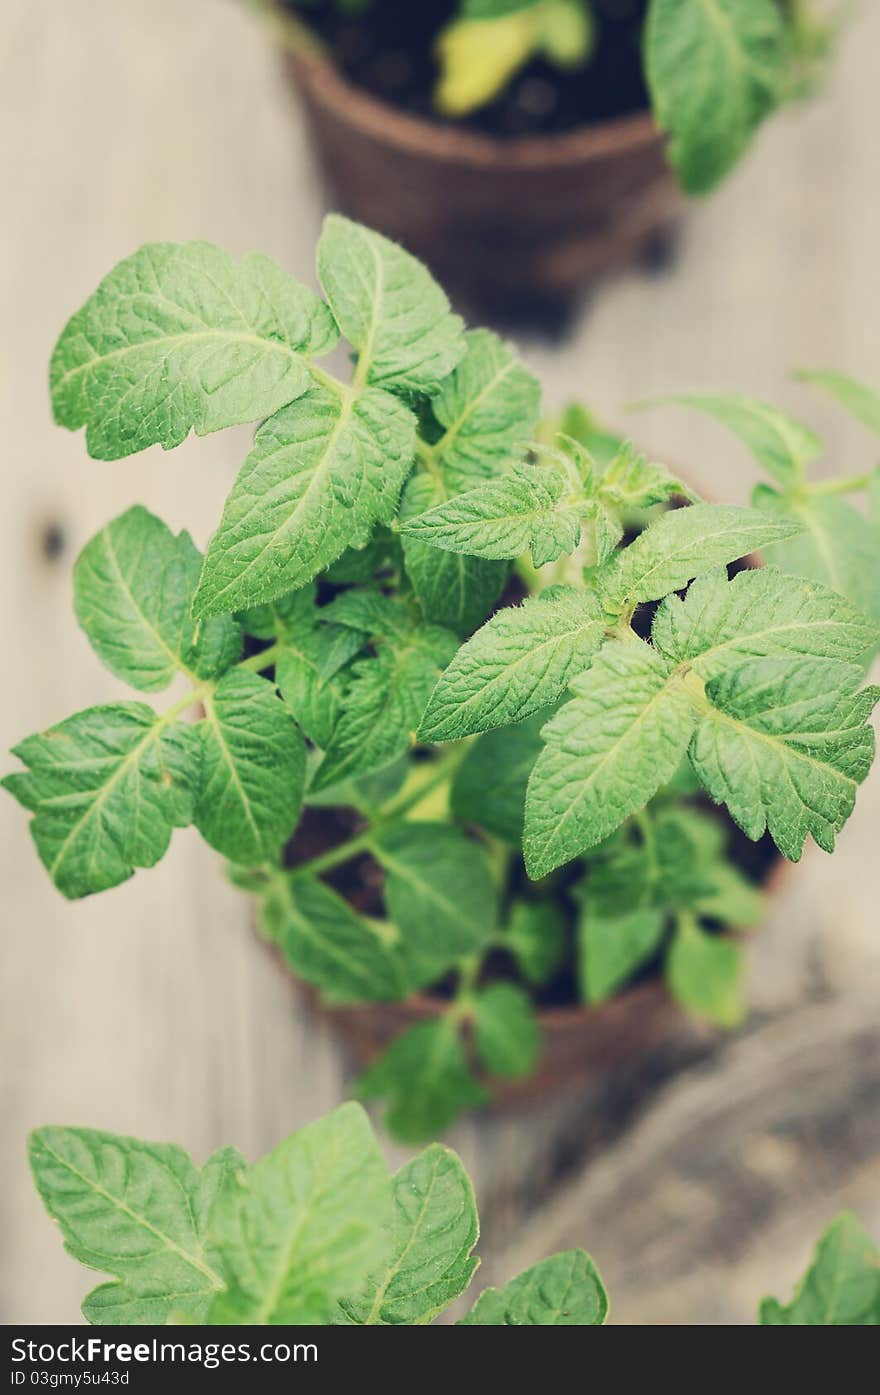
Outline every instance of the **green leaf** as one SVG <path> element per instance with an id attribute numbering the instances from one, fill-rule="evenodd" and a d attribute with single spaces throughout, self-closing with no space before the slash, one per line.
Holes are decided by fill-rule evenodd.
<path id="1" fill-rule="evenodd" d="M 444 433 L 430 449 L 452 491 L 490 477 L 533 436 L 540 412 L 540 388 L 536 379 L 523 368 L 509 347 L 496 335 L 484 328 L 466 333 L 466 354 L 432 401 L 432 410 Z"/>
<path id="2" fill-rule="evenodd" d="M 116 676 L 144 693 L 165 689 L 180 670 L 196 680 L 215 676 L 237 660 L 241 650 L 241 630 L 228 615 L 197 624 L 191 617 L 191 602 L 201 567 L 201 556 L 186 532 L 176 538 L 162 521 L 141 506 L 134 506 L 104 527 L 84 548 L 74 567 L 74 606 L 77 618 L 98 656 Z"/>
<path id="3" fill-rule="evenodd" d="M 587 893 L 579 924 L 579 974 L 581 995 L 586 1002 L 595 1004 L 605 1001 L 628 982 L 636 971 L 656 952 L 664 933 L 666 918 L 662 910 L 649 908 L 636 909 L 612 918 L 606 918 L 592 911 Z"/>
<path id="4" fill-rule="evenodd" d="M 272 601 L 237 613 L 235 619 L 248 635 L 266 641 L 286 638 L 312 623 L 316 599 L 316 586 L 314 582 L 294 591 L 283 594 Z"/>
<path id="5" fill-rule="evenodd" d="M 395 1138 L 404 1143 L 417 1144 L 446 1131 L 462 1110 L 483 1105 L 488 1099 L 487 1093 L 472 1076 L 455 1023 L 445 1016 L 418 1023 L 399 1036 L 359 1080 L 356 1088 L 359 1099 L 388 1098 L 385 1124 Z"/>
<path id="6" fill-rule="evenodd" d="M 545 708 L 516 725 L 487 732 L 476 740 L 455 772 L 451 790 L 451 809 L 461 822 L 477 824 L 512 847 L 522 848 L 526 788 L 531 771 L 542 749 L 540 733 L 552 709 Z"/>
<path id="7" fill-rule="evenodd" d="M 665 911 L 693 904 L 696 899 L 712 892 L 712 882 L 708 868 L 723 856 L 723 831 L 721 825 L 681 803 L 666 808 L 656 801 L 643 814 L 636 829 L 623 830 L 597 849 L 591 857 L 586 878 L 575 890 L 588 913 L 601 921 L 616 922 L 633 911 L 657 908 Z"/>
<path id="8" fill-rule="evenodd" d="M 844 595 L 857 607 L 880 624 L 880 551 L 877 522 L 868 518 L 845 499 L 831 495 L 810 495 L 789 506 L 766 492 L 756 493 L 756 500 L 776 510 L 788 508 L 802 530 L 798 535 L 775 545 L 767 558 L 786 572 L 818 581 Z"/>
<path id="9" fill-rule="evenodd" d="M 29 1162 L 37 1188 L 49 1215 L 58 1223 L 67 1250 L 84 1265 L 114 1276 L 116 1282 L 100 1285 L 86 1299 L 82 1310 L 91 1323 L 125 1325 L 162 1325 L 173 1310 L 183 1310 L 193 1321 L 204 1321 L 211 1300 L 224 1284 L 216 1257 L 211 1251 L 207 1236 L 211 1211 L 245 1165 L 234 1149 L 221 1149 L 199 1171 L 181 1148 L 167 1144 L 152 1144 L 96 1130 L 50 1127 L 36 1130 L 29 1139 Z"/>
<path id="10" fill-rule="evenodd" d="M 561 908 L 555 901 L 547 899 L 536 902 L 517 900 L 511 906 L 509 923 L 504 933 L 502 943 L 513 955 L 521 973 L 532 984 L 541 985 L 547 982 L 561 966 L 566 952 L 565 923 Z"/>
<path id="11" fill-rule="evenodd" d="M 309 385 L 308 355 L 328 353 L 337 339 L 336 329 L 327 307 L 265 256 L 251 252 L 237 266 L 226 252 L 205 242 L 148 244 L 118 265 L 101 283 L 96 292 L 69 321 L 53 352 L 50 376 L 53 411 L 58 424 L 73 430 L 86 426 L 88 453 L 99 459 L 118 459 L 157 443 L 168 449 L 180 444 L 192 429 L 199 435 L 266 417 L 302 395 Z"/>
<path id="12" fill-rule="evenodd" d="M 491 1074 L 507 1078 L 519 1078 L 530 1075 L 536 1066 L 540 1049 L 540 1030 L 530 996 L 524 989 L 515 984 L 502 982 L 491 984 L 473 998 L 474 1045 L 483 1064 Z"/>
<path id="13" fill-rule="evenodd" d="M 357 1289 L 384 1259 L 388 1251 L 387 1223 L 390 1217 L 390 1178 L 369 1122 L 361 1107 L 350 1102 L 294 1134 L 248 1170 L 237 1195 L 224 1194 L 216 1209 L 210 1231 L 222 1255 L 227 1290 L 216 1297 L 207 1319 L 211 1324 L 288 1325 L 327 1323 L 338 1299 Z"/>
<path id="14" fill-rule="evenodd" d="M 853 378 L 841 374 L 825 371 L 803 371 L 798 374 L 799 378 L 816 384 L 826 389 L 846 408 L 871 430 L 880 436 L 880 393 L 875 389 Z"/>
<path id="15" fill-rule="evenodd" d="M 798 1285 L 791 1303 L 784 1306 L 772 1297 L 763 1300 L 760 1310 L 760 1325 L 880 1325 L 880 1253 L 858 1218 L 852 1212 L 843 1212 L 831 1224 L 818 1242 L 810 1267 Z"/>
<path id="16" fill-rule="evenodd" d="M 694 577 L 712 568 L 733 562 L 756 550 L 800 531 L 801 525 L 794 520 L 772 516 L 765 511 L 730 505 L 695 504 L 665 513 L 608 563 L 601 573 L 601 580 L 607 605 L 624 609 L 638 603 L 662 598 L 683 587 Z"/>
<path id="17" fill-rule="evenodd" d="M 586 1251 L 573 1249 L 555 1255 L 532 1266 L 502 1288 L 490 1288 L 483 1291 L 472 1309 L 460 1322 L 464 1325 L 603 1325 L 608 1315 L 608 1298 L 597 1269 Z"/>
<path id="18" fill-rule="evenodd" d="M 374 854 L 387 873 L 384 896 L 388 912 L 401 937 L 401 951 L 407 963 L 411 985 L 418 988 L 436 979 L 457 960 L 484 946 L 495 930 L 498 912 L 496 891 L 490 864 L 481 847 L 453 826 L 419 822 L 377 829 L 373 845 Z"/>
<path id="19" fill-rule="evenodd" d="M 742 930 L 749 929 L 758 924 L 762 918 L 765 910 L 765 899 L 759 888 L 744 875 L 734 864 L 720 861 L 707 873 L 713 889 L 695 899 L 694 907 L 700 917 L 716 921 L 723 925 Z"/>
<path id="20" fill-rule="evenodd" d="M 455 651 L 456 639 L 450 632 L 435 626 L 419 626 L 396 643 L 381 646 L 375 658 L 363 659 L 354 664 L 344 706 L 323 760 L 313 782 L 313 788 L 319 791 L 343 781 L 379 770 L 395 761 L 409 749 L 431 693 L 443 668 Z"/>
<path id="21" fill-rule="evenodd" d="M 301 803 L 305 774 L 305 746 L 292 716 L 269 682 L 248 671 L 234 670 L 221 679 L 205 703 L 206 716 L 197 726 L 202 746 L 202 782 L 194 820 L 205 841 L 226 857 L 245 864 L 274 861 L 295 826 Z"/>
<path id="22" fill-rule="evenodd" d="M 696 409 L 710 416 L 736 434 L 752 452 L 759 463 L 783 486 L 793 486 L 803 479 L 806 466 L 818 458 L 822 451 L 822 443 L 813 431 L 774 407 L 757 399 L 737 394 L 705 394 L 701 395 L 673 395 L 659 400 Z"/>
<path id="23" fill-rule="evenodd" d="M 740 948 L 732 941 L 704 931 L 684 918 L 676 929 L 666 959 L 666 980 L 672 996 L 687 1010 L 724 1028 L 734 1028 L 743 1020 L 745 1008 L 742 996 L 745 966 Z"/>
<path id="24" fill-rule="evenodd" d="M 648 13 L 645 41 L 646 73 L 657 123 L 672 136 L 669 156 L 687 193 L 708 193 L 741 158 L 757 128 L 782 100 L 786 70 L 785 30 L 780 9 L 773 0 L 652 0 Z"/>
<path id="25" fill-rule="evenodd" d="M 401 523 L 401 532 L 440 549 L 493 560 L 512 559 L 530 551 L 537 568 L 575 550 L 580 539 L 582 511 L 568 497 L 569 484 L 559 469 L 513 462 L 505 473 Z"/>
<path id="26" fill-rule="evenodd" d="M 658 609 L 651 634 L 655 646 L 673 662 L 688 662 L 705 681 L 754 658 L 783 656 L 837 659 L 861 664 L 880 641 L 879 628 L 841 595 L 816 582 L 783 574 L 772 567 L 742 571 L 729 581 L 725 569 L 714 570 L 692 582 L 685 600 L 671 594 Z"/>
<path id="27" fill-rule="evenodd" d="M 429 1323 L 467 1288 L 480 1260 L 471 1253 L 480 1233 L 472 1182 L 454 1151 L 435 1143 L 398 1170 L 392 1177 L 392 1215 L 390 1229 L 390 1252 L 382 1268 L 371 1274 L 362 1294 L 341 1304 L 344 1319 L 352 1324 L 419 1325 Z"/>
<path id="28" fill-rule="evenodd" d="M 321 622 L 322 611 L 314 606 L 314 588 L 310 586 L 307 606 L 303 607 L 295 623 L 287 623 L 279 633 L 283 647 L 275 662 L 275 681 L 283 698 L 306 735 L 323 750 L 328 746 L 344 703 L 349 677 L 349 661 L 363 646 L 367 637 L 353 629 Z"/>
<path id="29" fill-rule="evenodd" d="M 404 997 L 410 986 L 396 937 L 388 935 L 384 927 L 361 916 L 338 894 L 312 876 L 285 876 L 278 912 L 279 930 L 276 938 L 288 963 L 294 972 L 320 989 L 325 1000 L 334 1003 L 392 1001 Z"/>
<path id="30" fill-rule="evenodd" d="M 200 780 L 200 747 L 194 728 L 179 722 L 167 723 L 143 703 L 131 702 L 88 708 L 45 732 L 29 737 L 12 750 L 28 770 L 7 776 L 1 784 L 35 815 L 30 826 L 39 855 L 59 891 L 73 899 L 116 886 L 129 878 L 137 867 L 153 867 L 167 850 L 173 828 L 191 823 Z"/>
<path id="31" fill-rule="evenodd" d="M 604 633 L 605 623 L 599 603 L 593 594 L 560 587 L 499 612 L 458 651 L 431 695 L 419 732 L 421 740 L 445 741 L 522 720 L 560 697 L 574 676 L 586 668 Z"/>
<path id="32" fill-rule="evenodd" d="M 443 552 L 403 531 L 402 542 L 406 573 L 424 615 L 428 621 L 448 627 L 460 636 L 468 635 L 482 622 L 503 589 L 508 570 L 504 562 L 490 561 L 457 553 Z M 400 513 L 402 523 L 447 499 L 449 495 L 443 484 L 431 475 L 420 474 L 412 476 L 404 490 Z"/>
<path id="33" fill-rule="evenodd" d="M 524 849 L 528 874 L 536 880 L 602 841 L 643 805 L 674 774 L 690 740 L 696 718 L 684 681 L 658 654 L 641 641 L 610 641 L 597 653 L 590 670 L 572 685 L 578 695 L 561 709 L 542 731 L 546 745 L 532 772 L 527 793 Z"/>
<path id="34" fill-rule="evenodd" d="M 698 498 L 686 484 L 671 473 L 665 465 L 647 460 L 645 456 L 637 453 L 631 442 L 625 442 L 605 467 L 598 484 L 601 499 L 615 509 L 644 509 L 677 496 L 699 502 Z"/>
<path id="35" fill-rule="evenodd" d="M 726 804 L 732 817 L 749 837 L 757 840 L 767 828 L 783 855 L 796 862 L 800 857 L 808 833 L 828 853 L 854 806 L 857 787 L 870 768 L 874 752 L 874 733 L 866 721 L 880 694 L 880 688 L 858 689 L 862 670 L 835 660 L 784 659 L 757 659 L 711 680 L 706 689 L 709 706 L 701 717 L 690 750 L 692 764 L 714 800 Z"/>
<path id="36" fill-rule="evenodd" d="M 359 379 L 402 393 L 433 392 L 455 367 L 466 350 L 461 318 L 450 313 L 448 298 L 424 266 L 401 247 L 373 231 L 336 214 L 326 217 L 317 252 L 318 277 L 343 334 L 359 353 Z"/>
<path id="37" fill-rule="evenodd" d="M 396 512 L 401 490 L 412 463 L 414 444 L 414 417 L 402 404 L 385 392 L 371 388 L 342 394 L 315 384 L 295 404 L 276 413 L 257 431 L 254 444 L 227 499 L 220 525 L 209 544 L 193 610 L 201 616 L 236 610 L 274 599 L 307 583 L 349 548 L 367 543 L 377 523 L 389 524 Z"/>

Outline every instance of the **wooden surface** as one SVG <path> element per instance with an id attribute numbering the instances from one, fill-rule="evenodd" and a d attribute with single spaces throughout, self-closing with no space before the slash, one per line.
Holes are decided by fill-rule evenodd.
<path id="1" fill-rule="evenodd" d="M 79 547 L 110 515 L 139 500 L 205 544 L 247 445 L 249 431 L 235 431 L 113 464 L 89 461 L 82 441 L 51 426 L 45 381 L 48 356 L 60 326 L 116 260 L 147 239 L 209 237 L 237 254 L 259 247 L 309 282 L 322 197 L 269 39 L 232 0 L 89 0 L 53 7 L 4 0 L 0 187 L 4 190 L 0 383 L 5 481 L 2 517 L 3 648 L 7 658 L 0 731 L 3 749 L 31 730 L 123 690 L 95 661 L 72 618 L 70 568 Z M 772 1263 L 781 1292 L 803 1258 L 807 1236 L 844 1197 L 876 1201 L 876 997 L 880 975 L 876 866 L 880 779 L 874 775 L 833 860 L 814 852 L 797 872 L 753 948 L 754 1021 L 783 1013 L 759 1034 L 705 1059 L 706 1041 L 687 1048 L 703 1062 L 653 1095 L 642 1078 L 621 1116 L 642 1118 L 604 1157 L 603 1099 L 568 1100 L 531 1117 L 469 1122 L 452 1139 L 473 1169 L 496 1260 L 483 1278 L 574 1237 L 591 1245 L 613 1279 L 619 1321 L 745 1321 L 751 1308 L 724 1284 L 736 1227 L 744 1238 L 736 1264 Z M 22 812 L 6 798 L 0 803 L 4 924 L 0 1315 L 5 1322 L 73 1321 L 89 1278 L 65 1255 L 31 1190 L 22 1152 L 27 1129 L 48 1122 L 90 1124 L 183 1143 L 199 1159 L 220 1142 L 236 1142 L 251 1158 L 341 1098 L 346 1066 L 250 931 L 248 903 L 220 879 L 217 860 L 192 831 L 178 832 L 162 866 L 101 897 L 69 905 L 52 890 L 31 849 Z M 763 394 L 810 417 L 840 465 L 860 470 L 877 458 L 876 443 L 820 399 L 787 381 L 793 366 L 833 366 L 880 381 L 880 125 L 875 118 L 880 6 L 869 4 L 847 38 L 827 94 L 808 109 L 788 113 L 766 130 L 753 157 L 716 198 L 691 213 L 678 265 L 666 276 L 627 275 L 601 287 L 565 345 L 523 344 L 552 405 L 578 394 L 614 420 L 633 397 L 718 386 Z M 699 1124 L 700 1101 L 717 1108 L 728 1077 L 745 1089 L 789 1059 L 806 1003 L 818 1040 L 828 1043 L 839 1107 L 850 1126 L 869 1113 L 848 1161 L 824 1144 L 821 1183 L 798 1205 L 796 1170 L 783 1190 L 785 1215 L 727 1209 L 738 1183 Z M 714 1202 L 710 1229 L 691 1211 L 701 1282 L 713 1270 L 712 1302 L 688 1308 L 632 1269 L 641 1244 L 633 1223 L 615 1229 L 607 1177 L 615 1156 L 638 1179 L 655 1248 L 659 1203 L 693 1171 Z M 711 491 L 744 502 L 755 475 L 746 455 L 718 429 L 669 410 L 637 419 L 638 434 Z M 660 1146 L 677 1108 L 687 1117 L 686 1160 L 665 1159 L 662 1184 L 638 1162 Z M 525 1202 L 547 1190 L 549 1146 L 569 1166 L 568 1188 L 524 1224 Z M 684 1296 L 695 1288 L 680 1241 L 674 1268 Z M 793 1105 L 783 1088 L 767 1097 L 783 1124 Z M 570 1219 L 570 1203 L 585 1223 L 594 1215 L 599 1246 Z M 44 542 L 51 527 L 64 545 L 49 559 Z M 806 1073 L 787 1078 L 810 1095 Z"/>

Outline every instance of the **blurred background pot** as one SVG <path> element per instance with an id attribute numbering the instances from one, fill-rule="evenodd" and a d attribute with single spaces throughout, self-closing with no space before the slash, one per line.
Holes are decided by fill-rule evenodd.
<path id="1" fill-rule="evenodd" d="M 284 63 L 302 102 L 312 141 L 334 207 L 398 240 L 426 263 L 465 308 L 508 322 L 563 311 L 596 275 L 639 259 L 657 260 L 668 250 L 683 201 L 665 157 L 665 141 L 648 111 L 553 135 L 501 138 L 409 114 L 349 83 L 320 45 L 291 41 L 285 21 Z"/>

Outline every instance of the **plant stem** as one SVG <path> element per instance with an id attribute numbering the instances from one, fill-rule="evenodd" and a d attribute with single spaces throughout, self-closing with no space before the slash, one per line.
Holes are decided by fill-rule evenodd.
<path id="1" fill-rule="evenodd" d="M 277 641 L 269 647 L 239 662 L 237 666 L 241 670 L 260 673 L 266 668 L 272 666 L 283 651 L 284 645 L 282 641 Z"/>
<path id="2" fill-rule="evenodd" d="M 808 495 L 833 495 L 860 491 L 866 489 L 871 483 L 873 476 L 872 472 L 847 477 L 827 479 L 806 485 Z"/>
<path id="3" fill-rule="evenodd" d="M 428 776 L 378 813 L 371 826 L 338 846 L 289 870 L 289 875 L 298 876 L 305 874 L 316 875 L 331 869 L 372 848 L 377 831 L 399 822 L 414 809 L 436 788 L 448 780 L 465 753 L 467 742 L 457 744 L 440 759 L 427 765 Z"/>

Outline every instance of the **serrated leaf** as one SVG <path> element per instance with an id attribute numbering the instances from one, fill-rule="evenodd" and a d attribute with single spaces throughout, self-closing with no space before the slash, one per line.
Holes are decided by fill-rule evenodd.
<path id="1" fill-rule="evenodd" d="M 657 123 L 672 136 L 669 156 L 687 193 L 706 193 L 719 183 L 742 156 L 760 123 L 774 110 L 783 97 L 787 53 L 782 15 L 774 0 L 652 0 L 648 13 L 645 41 L 646 73 Z"/>
<path id="2" fill-rule="evenodd" d="M 390 1229 L 390 1252 L 382 1268 L 371 1275 L 361 1296 L 341 1302 L 345 1322 L 361 1325 L 419 1325 L 428 1323 L 467 1288 L 480 1260 L 471 1253 L 480 1232 L 472 1184 L 459 1158 L 449 1149 L 434 1143 L 397 1171 L 392 1178 L 392 1215 Z"/>
<path id="3" fill-rule="evenodd" d="M 578 928 L 580 992 L 584 1001 L 595 1004 L 605 1001 L 628 982 L 636 971 L 656 952 L 663 935 L 666 921 L 663 911 L 655 908 L 636 909 L 608 918 L 591 910 L 587 892 Z"/>
<path id="4" fill-rule="evenodd" d="M 276 860 L 284 841 L 292 834 L 301 804 L 305 773 L 305 746 L 291 713 L 276 695 L 273 686 L 259 675 L 236 669 L 222 678 L 205 702 L 206 717 L 197 725 L 202 751 L 202 782 L 193 822 L 210 845 L 232 861 L 248 864 Z"/>
<path id="5" fill-rule="evenodd" d="M 365 227 L 334 213 L 326 217 L 317 252 L 318 277 L 343 334 L 360 355 L 359 374 L 364 381 L 404 393 L 433 392 L 459 362 L 466 348 L 461 318 L 450 313 L 448 298 L 423 265 L 397 244 Z"/>
<path id="6" fill-rule="evenodd" d="M 390 1216 L 390 1178 L 365 1112 L 357 1104 L 347 1103 L 293 1135 L 248 1170 L 237 1195 L 225 1194 L 216 1207 L 211 1227 L 212 1238 L 222 1254 L 226 1290 L 215 1298 L 207 1318 L 210 1324 L 310 1324 L 328 1322 L 336 1300 L 358 1288 L 387 1255 L 389 1239 L 386 1227 Z"/>
<path id="7" fill-rule="evenodd" d="M 493 983 L 474 996 L 473 1003 L 474 1046 L 483 1064 L 490 1073 L 505 1078 L 520 1078 L 528 1075 L 535 1069 L 540 1049 L 540 1031 L 530 995 L 516 983 Z"/>
<path id="8" fill-rule="evenodd" d="M 737 394 L 693 394 L 689 395 L 672 395 L 660 400 L 696 409 L 710 416 L 736 434 L 751 451 L 757 460 L 778 483 L 791 487 L 803 479 L 806 466 L 822 454 L 822 443 L 812 430 L 771 405 L 754 398 Z"/>
<path id="9" fill-rule="evenodd" d="M 669 990 L 678 1003 L 689 1011 L 725 1028 L 733 1028 L 742 1021 L 745 1010 L 742 995 L 745 966 L 740 948 L 731 940 L 707 933 L 688 920 L 683 920 L 676 929 L 667 955 L 665 973 Z"/>
<path id="10" fill-rule="evenodd" d="M 442 1016 L 434 1020 L 417 1023 L 397 1038 L 359 1080 L 356 1088 L 359 1099 L 386 1098 L 388 1102 L 385 1123 L 390 1133 L 401 1142 L 417 1144 L 446 1131 L 462 1110 L 487 1103 L 488 1095 L 471 1074 L 456 1025 L 448 1016 Z"/>
<path id="11" fill-rule="evenodd" d="M 763 1300 L 760 1310 L 760 1325 L 880 1325 L 880 1255 L 871 1238 L 857 1217 L 852 1212 L 844 1212 L 833 1221 L 818 1242 L 809 1268 L 797 1287 L 792 1301 L 784 1306 L 772 1297 Z"/>
<path id="12" fill-rule="evenodd" d="M 726 565 L 756 550 L 799 532 L 801 527 L 796 521 L 759 510 L 730 505 L 696 504 L 665 513 L 606 565 L 600 578 L 607 606 L 622 608 L 661 598 L 683 587 L 696 576 L 720 565 Z"/>
<path id="13" fill-rule="evenodd" d="M 456 490 L 492 476 L 520 445 L 531 440 L 540 413 L 540 387 L 535 378 L 524 369 L 508 346 L 496 335 L 483 328 L 466 333 L 466 354 L 432 401 L 432 411 L 444 431 L 431 450 L 450 488 Z"/>
<path id="14" fill-rule="evenodd" d="M 581 534 L 581 510 L 567 498 L 568 483 L 560 471 L 552 467 L 513 463 L 506 472 L 401 523 L 401 533 L 437 548 L 492 560 L 513 559 L 531 551 L 536 568 L 576 549 Z"/>
<path id="15" fill-rule="evenodd" d="M 451 809 L 461 822 L 476 824 L 512 847 L 521 848 L 522 844 L 526 790 L 531 771 L 542 749 L 540 732 L 552 709 L 545 708 L 511 727 L 497 729 L 480 736 L 469 749 L 454 775 L 451 790 Z"/>
<path id="16" fill-rule="evenodd" d="M 191 618 L 191 603 L 201 567 L 201 556 L 186 532 L 176 537 L 158 517 L 136 505 L 105 526 L 83 549 L 74 567 L 74 606 L 77 618 L 99 658 L 118 678 L 143 692 L 164 690 L 181 670 L 196 680 L 215 676 L 237 660 L 241 649 L 241 630 L 231 617 L 225 616 L 198 623 Z"/>
<path id="17" fill-rule="evenodd" d="M 386 937 L 381 928 L 361 916 L 338 894 L 312 876 L 287 876 L 277 914 L 279 932 L 275 936 L 287 961 L 295 973 L 321 989 L 326 1000 L 335 1003 L 396 1000 L 402 998 L 410 987 L 396 938 Z"/>
<path id="18" fill-rule="evenodd" d="M 675 662 L 687 661 L 703 679 L 709 679 L 753 658 L 789 655 L 793 657 L 832 658 L 861 664 L 880 641 L 880 629 L 840 594 L 809 580 L 786 575 L 771 567 L 742 571 L 729 581 L 725 569 L 712 570 L 691 583 L 686 599 L 671 595 L 660 606 L 653 622 L 652 639 L 657 648 Z"/>
<path id="19" fill-rule="evenodd" d="M 483 621 L 502 590 L 508 571 L 506 563 L 442 551 L 404 532 L 402 543 L 406 573 L 426 620 L 450 628 L 460 636 L 468 635 Z M 402 499 L 400 517 L 402 523 L 449 498 L 448 490 L 432 475 L 416 474 L 407 482 Z"/>
<path id="20" fill-rule="evenodd" d="M 603 635 L 605 624 L 600 605 L 594 595 L 569 588 L 558 588 L 499 612 L 459 650 L 432 693 L 419 730 L 421 740 L 444 741 L 520 721 L 558 699 L 574 676 L 587 666 Z"/>
<path id="21" fill-rule="evenodd" d="M 792 515 L 801 526 L 799 534 L 774 545 L 767 558 L 786 572 L 818 581 L 845 596 L 876 623 L 880 623 L 880 549 L 877 524 L 845 499 L 830 495 L 809 495 L 791 506 Z M 785 502 L 762 493 L 756 497 L 775 510 L 786 508 Z"/>
<path id="22" fill-rule="evenodd" d="M 880 392 L 864 383 L 851 377 L 837 373 L 825 371 L 803 371 L 798 374 L 799 378 L 821 386 L 829 392 L 848 410 L 873 432 L 880 435 Z"/>
<path id="23" fill-rule="evenodd" d="M 118 265 L 66 326 L 53 353 L 50 380 L 55 421 L 73 431 L 85 425 L 88 452 L 99 459 L 117 459 L 159 442 L 166 450 L 180 444 L 192 429 L 199 435 L 266 417 L 305 393 L 310 381 L 307 356 L 329 352 L 337 337 L 332 317 L 322 301 L 292 280 L 267 257 L 251 252 L 238 265 L 221 249 L 204 242 L 148 244 Z"/>
<path id="24" fill-rule="evenodd" d="M 453 826 L 423 822 L 377 829 L 372 851 L 387 873 L 384 894 L 388 912 L 401 937 L 401 948 L 412 987 L 422 986 L 441 976 L 454 962 L 484 946 L 495 930 L 498 912 L 496 891 L 490 865 L 481 847 Z"/>
<path id="25" fill-rule="evenodd" d="M 501 942 L 513 955 L 520 971 L 531 984 L 540 985 L 546 983 L 561 966 L 566 950 L 565 922 L 561 908 L 554 900 L 542 900 L 536 903 L 517 899 L 511 907 L 509 921 Z"/>
<path id="26" fill-rule="evenodd" d="M 437 679 L 456 648 L 455 636 L 437 626 L 418 626 L 399 641 L 381 646 L 375 658 L 362 659 L 353 665 L 345 703 L 324 758 L 312 783 L 316 791 L 377 771 L 399 759 L 409 748 Z"/>
<path id="27" fill-rule="evenodd" d="M 27 738 L 12 751 L 28 769 L 8 776 L 1 782 L 34 816 L 30 827 L 40 857 L 56 886 L 66 897 L 75 898 L 111 888 L 127 880 L 137 868 L 154 866 L 167 850 L 173 828 L 186 826 L 193 820 L 194 804 L 200 785 L 200 747 L 193 728 L 179 722 L 167 723 L 145 704 L 131 701 L 86 709 L 45 732 Z"/>
<path id="28" fill-rule="evenodd" d="M 460 1322 L 464 1325 L 603 1325 L 608 1315 L 608 1299 L 598 1271 L 586 1251 L 574 1249 L 557 1254 L 532 1266 L 502 1288 L 490 1288 L 483 1291 L 472 1309 Z"/>
<path id="29" fill-rule="evenodd" d="M 245 1163 L 232 1149 L 221 1149 L 199 1171 L 181 1148 L 167 1144 L 152 1144 L 96 1130 L 49 1127 L 35 1131 L 29 1139 L 29 1162 L 37 1188 L 49 1214 L 59 1225 L 67 1250 L 84 1265 L 115 1276 L 115 1282 L 97 1287 L 86 1299 L 82 1310 L 90 1322 L 145 1326 L 164 1323 L 173 1310 L 182 1310 L 194 1321 L 203 1321 L 214 1295 L 223 1287 L 223 1278 L 207 1237 L 212 1209 Z"/>
<path id="30" fill-rule="evenodd" d="M 874 755 L 874 733 L 866 721 L 880 694 L 880 688 L 859 689 L 861 669 L 833 660 L 789 660 L 756 659 L 710 681 L 705 690 L 710 706 L 700 718 L 690 750 L 692 764 L 714 800 L 726 804 L 732 817 L 749 837 L 757 840 L 767 828 L 783 855 L 797 862 L 808 834 L 828 853 L 853 808 L 858 785 L 866 776 Z"/>
<path id="31" fill-rule="evenodd" d="M 193 609 L 195 614 L 205 616 L 257 605 L 303 586 L 351 547 L 367 543 L 377 523 L 390 523 L 396 512 L 401 489 L 413 461 L 414 419 L 408 409 L 389 394 L 374 388 L 341 394 L 316 383 L 295 404 L 276 413 L 257 431 L 254 443 L 227 500 L 219 528 L 210 540 Z"/>
<path id="32" fill-rule="evenodd" d="M 609 641 L 596 656 L 589 671 L 575 682 L 576 697 L 562 707 L 543 730 L 545 747 L 532 772 L 527 793 L 524 849 L 528 874 L 536 880 L 589 849 L 611 834 L 628 816 L 644 806 L 662 784 L 672 777 L 687 747 L 696 719 L 683 678 L 642 641 Z"/>

